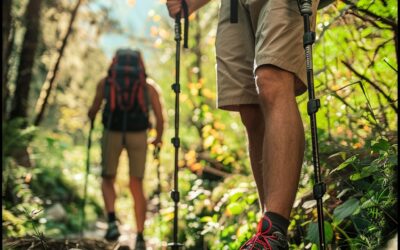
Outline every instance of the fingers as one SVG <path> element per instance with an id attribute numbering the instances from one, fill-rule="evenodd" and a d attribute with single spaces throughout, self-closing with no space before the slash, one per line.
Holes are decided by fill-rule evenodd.
<path id="1" fill-rule="evenodd" d="M 96 115 L 92 113 L 94 112 L 88 112 L 88 117 L 92 122 L 94 120 L 95 116 Z"/>
<path id="2" fill-rule="evenodd" d="M 152 145 L 154 145 L 155 148 L 161 148 L 162 144 L 162 142 L 158 142 L 154 141 L 153 140 Z"/>
<path id="3" fill-rule="evenodd" d="M 175 18 L 175 17 L 181 10 L 181 1 L 179 0 L 167 0 L 167 6 L 169 13 L 170 17 Z"/>
<path id="4" fill-rule="evenodd" d="M 156 148 L 160 148 L 162 145 L 162 140 L 160 139 L 155 138 L 155 139 L 150 142 L 150 144 L 154 146 Z"/>

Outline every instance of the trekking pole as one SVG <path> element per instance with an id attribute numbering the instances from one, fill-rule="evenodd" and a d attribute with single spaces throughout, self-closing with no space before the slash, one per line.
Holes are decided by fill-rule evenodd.
<path id="1" fill-rule="evenodd" d="M 179 250 L 182 244 L 178 243 L 177 234 L 178 236 L 178 204 L 179 200 L 178 181 L 178 157 L 180 144 L 179 133 L 179 101 L 180 85 L 179 81 L 180 69 L 180 49 L 181 33 L 180 14 L 177 14 L 175 21 L 175 30 L 176 52 L 176 79 L 174 84 L 172 84 L 172 88 L 175 93 L 175 137 L 171 141 L 174 146 L 175 150 L 174 165 L 174 187 L 171 193 L 171 197 L 174 202 L 173 242 L 168 244 L 172 250 Z"/>
<path id="2" fill-rule="evenodd" d="M 178 173 L 179 169 L 178 166 L 180 141 L 179 134 L 179 104 L 180 82 L 180 57 L 181 35 L 181 15 L 182 14 L 178 13 L 175 18 L 175 30 L 176 52 L 176 62 L 175 83 L 172 84 L 172 89 L 175 93 L 175 136 L 171 140 L 172 143 L 175 149 L 174 166 L 174 186 L 171 192 L 171 197 L 174 202 L 174 213 L 173 236 L 173 242 L 167 245 L 173 250 L 178 250 L 184 245 L 178 242 L 178 206 L 180 195 L 178 189 Z M 182 3 L 182 8 L 184 13 L 185 23 L 184 43 L 184 47 L 187 48 L 188 34 L 188 8 L 187 3 L 183 0 Z"/>
<path id="3" fill-rule="evenodd" d="M 156 162 L 157 174 L 157 181 L 158 181 L 157 185 L 156 194 L 158 198 L 157 208 L 158 218 L 160 220 L 161 201 L 161 186 L 160 169 L 160 146 L 156 145 L 153 152 L 153 158 Z M 158 227 L 160 240 L 161 238 L 161 227 Z"/>
<path id="4" fill-rule="evenodd" d="M 157 182 L 158 180 L 157 186 L 156 193 L 158 197 L 158 203 L 157 207 L 158 211 L 159 212 L 161 205 L 160 198 L 161 190 L 161 186 L 160 169 L 160 155 L 159 157 L 160 152 L 160 148 L 159 146 L 155 146 L 153 153 L 153 157 L 156 162 L 157 174 Z"/>
<path id="5" fill-rule="evenodd" d="M 84 195 L 82 203 L 81 214 L 81 221 L 80 234 L 82 238 L 83 236 L 83 229 L 85 221 L 85 208 L 87 196 L 87 190 L 88 178 L 90 167 L 90 157 L 91 139 L 92 133 L 94 126 L 94 120 L 95 119 L 91 120 L 89 133 L 88 137 L 87 148 L 86 169 L 86 172 L 84 186 Z"/>
<path id="6" fill-rule="evenodd" d="M 320 106 L 320 100 L 315 98 L 313 74 L 312 46 L 315 40 L 315 32 L 311 31 L 310 17 L 312 14 L 312 5 L 311 0 L 299 0 L 299 4 L 300 12 L 304 20 L 304 28 L 303 45 L 305 50 L 306 64 L 307 75 L 308 93 L 309 100 L 307 104 L 307 112 L 310 118 L 312 146 L 312 153 L 315 183 L 313 187 L 313 194 L 314 198 L 317 202 L 318 223 L 319 241 L 320 249 L 326 249 L 325 242 L 324 224 L 323 205 L 322 198 L 326 190 L 325 183 L 322 182 L 321 177 L 321 173 L 319 157 L 319 151 L 317 131 L 316 113 Z"/>

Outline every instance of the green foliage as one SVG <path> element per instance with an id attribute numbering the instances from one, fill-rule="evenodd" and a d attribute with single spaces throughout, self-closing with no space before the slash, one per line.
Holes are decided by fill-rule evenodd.
<path id="1" fill-rule="evenodd" d="M 256 212 L 259 206 L 254 184 L 249 176 L 233 175 L 221 182 L 210 182 L 207 180 L 198 179 L 194 174 L 188 174 L 187 170 L 181 173 L 180 185 L 182 185 L 181 192 L 182 199 L 179 214 L 184 220 L 179 220 L 179 238 L 180 242 L 184 242 L 187 249 L 198 249 L 205 245 L 210 249 L 237 249 L 252 234 L 257 223 L 257 219 Z M 164 220 L 160 221 L 161 225 L 156 223 L 153 227 L 170 228 L 167 232 L 163 231 L 163 235 L 171 240 L 172 238 L 172 227 L 173 209 L 166 209 L 161 212 L 161 216 Z M 173 203 L 170 203 L 163 206 L 171 208 Z M 187 176 L 191 176 L 188 180 Z"/>
<path id="2" fill-rule="evenodd" d="M 313 243 L 313 245 L 318 245 L 319 243 L 319 238 L 318 223 L 316 222 L 311 222 L 308 227 L 308 230 L 306 239 Z M 324 230 L 326 243 L 328 244 L 332 242 L 334 234 L 332 225 L 329 222 L 325 221 L 324 224 Z"/>
<path id="3" fill-rule="evenodd" d="M 397 159 L 397 144 L 391 144 L 386 138 L 380 138 L 369 141 L 371 152 L 367 155 L 363 157 L 357 156 L 353 156 L 344 161 L 352 164 L 341 164 L 341 166 L 347 166 L 331 173 L 332 177 L 340 179 L 340 184 L 335 187 L 340 190 L 347 191 L 337 196 L 343 202 L 333 210 L 332 217 L 332 223 L 337 230 L 346 237 L 353 238 L 347 243 L 356 248 L 368 246 L 374 248 L 378 247 L 393 236 L 394 231 L 394 227 L 397 223 L 396 177 L 396 173 L 398 164 Z"/>
<path id="4" fill-rule="evenodd" d="M 2 227 L 3 225 L 3 236 L 19 236 L 31 232 L 35 232 L 36 229 L 32 220 L 34 220 L 33 216 L 29 216 L 35 211 L 39 211 L 43 210 L 43 201 L 33 193 L 29 186 L 29 182 L 31 177 L 31 174 L 27 172 L 25 168 L 17 165 L 12 161 L 7 161 L 8 177 L 8 181 L 3 190 L 5 190 L 2 208 L 3 218 Z"/>
<path id="5" fill-rule="evenodd" d="M 67 142 L 66 137 L 56 134 L 48 135 L 40 133 L 31 145 L 34 148 L 33 153 L 35 161 L 35 168 L 31 169 L 27 169 L 16 164 L 9 158 L 7 158 L 7 163 L 8 180 L 3 189 L 5 193 L 3 197 L 3 229 L 4 227 L 3 235 L 7 237 L 14 236 L 22 236 L 27 234 L 36 235 L 41 235 L 43 232 L 46 236 L 63 235 L 79 231 L 81 221 L 80 214 L 82 199 L 83 176 L 81 173 L 84 168 L 82 159 L 81 164 L 77 164 L 74 155 L 80 154 L 81 150 L 75 150 Z M 66 212 L 66 217 L 61 221 L 48 217 L 47 210 L 53 205 L 58 203 L 62 205 Z M 102 215 L 102 207 L 100 207 L 98 198 L 93 197 L 93 190 L 89 190 L 89 195 L 86 208 L 97 216 Z M 46 211 L 38 216 L 32 217 L 33 211 Z M 86 219 L 94 220 L 93 215 Z M 81 177 L 77 182 L 77 176 Z M 68 156 L 67 160 L 64 156 Z M 93 181 L 90 177 L 89 181 Z M 91 186 L 95 189 L 94 185 Z"/>
<path id="6" fill-rule="evenodd" d="M 26 120 L 22 118 L 18 118 L 10 121 L 6 123 L 3 122 L 2 131 L 3 136 L 4 134 L 3 143 L 3 153 L 6 157 L 11 155 L 13 151 L 24 148 L 34 137 L 37 130 L 34 126 L 30 126 L 26 127 Z"/>

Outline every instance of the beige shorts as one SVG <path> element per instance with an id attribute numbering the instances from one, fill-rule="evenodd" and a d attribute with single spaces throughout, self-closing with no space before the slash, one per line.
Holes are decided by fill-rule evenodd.
<path id="1" fill-rule="evenodd" d="M 127 145 L 123 146 L 122 141 L 122 132 L 104 130 L 103 134 L 102 143 L 102 177 L 116 177 L 117 169 L 121 153 L 124 148 L 127 150 L 129 161 L 129 174 L 134 177 L 143 178 L 145 169 L 147 149 L 147 131 L 131 132 L 125 132 L 126 140 L 126 144 Z"/>
<path id="2" fill-rule="evenodd" d="M 245 104 L 259 104 L 254 72 L 260 65 L 272 65 L 293 73 L 296 79 L 296 96 L 306 92 L 306 74 L 305 55 L 303 44 L 304 24 L 296 0 L 238 0 L 238 23 L 230 23 L 230 0 L 222 0 L 220 10 L 216 41 L 217 79 L 217 108 L 230 109 L 226 106 L 233 106 Z M 312 1 L 314 14 L 319 1 Z M 312 28 L 315 27 L 315 13 L 311 18 Z"/>

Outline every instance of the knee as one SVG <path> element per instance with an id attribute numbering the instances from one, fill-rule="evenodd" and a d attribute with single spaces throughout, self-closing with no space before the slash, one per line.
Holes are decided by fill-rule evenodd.
<path id="1" fill-rule="evenodd" d="M 115 181 L 115 177 L 113 176 L 103 176 L 102 179 L 102 184 L 107 186 L 112 185 L 114 185 Z"/>
<path id="2" fill-rule="evenodd" d="M 257 69 L 256 74 L 256 82 L 259 93 L 260 101 L 270 105 L 275 103 L 277 100 L 281 100 L 289 98 L 295 98 L 295 78 L 293 73 L 286 71 L 274 66 L 266 65 L 261 67 Z"/>
<path id="3" fill-rule="evenodd" d="M 246 129 L 248 133 L 258 133 L 259 129 L 264 129 L 264 123 L 263 114 L 259 105 L 241 105 L 238 110 L 240 114 L 241 120 Z"/>
<path id="4" fill-rule="evenodd" d="M 142 192 L 143 181 L 142 178 L 131 176 L 130 179 L 129 184 L 132 191 L 133 192 Z"/>

